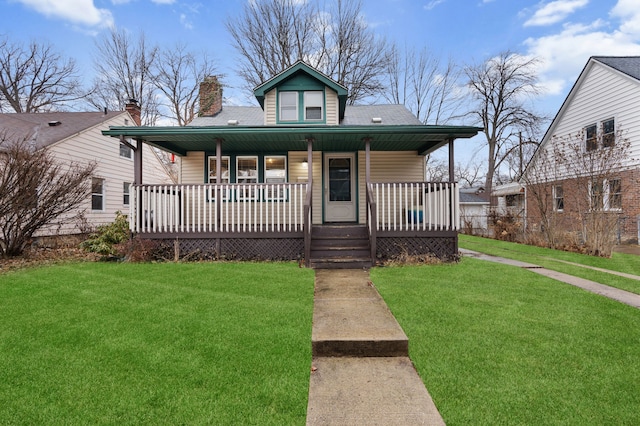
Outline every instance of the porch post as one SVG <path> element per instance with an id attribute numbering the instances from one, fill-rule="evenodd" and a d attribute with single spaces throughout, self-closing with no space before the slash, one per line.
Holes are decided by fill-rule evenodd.
<path id="1" fill-rule="evenodd" d="M 217 186 L 215 203 L 216 203 L 216 226 L 219 231 L 221 231 L 221 225 L 222 197 L 222 192 L 220 186 L 222 182 L 221 178 L 222 170 L 221 162 L 222 152 L 222 139 L 217 137 L 216 142 L 216 184 Z M 219 258 L 221 254 L 220 252 L 221 248 L 221 242 L 220 238 L 216 238 L 215 243 L 215 248 L 216 254 Z"/>
<path id="2" fill-rule="evenodd" d="M 313 170 L 312 164 L 313 150 L 313 138 L 307 138 L 307 152 L 308 174 L 308 180 L 307 180 L 309 184 L 312 184 Z"/>
<path id="3" fill-rule="evenodd" d="M 449 141 L 448 147 L 449 153 L 449 181 L 450 183 L 454 182 L 455 177 L 454 174 L 454 140 L 452 137 Z"/>
<path id="4" fill-rule="evenodd" d="M 366 183 L 367 187 L 370 182 L 370 146 L 371 138 L 365 138 L 365 171 Z"/>
<path id="5" fill-rule="evenodd" d="M 455 179 L 454 172 L 454 140 L 452 137 L 449 141 L 449 189 L 450 195 L 449 216 L 450 230 L 455 228 L 454 224 L 455 220 L 454 213 L 454 205 L 455 205 L 453 185 Z M 456 239 L 456 247 L 457 245 L 457 237 Z M 456 251 L 457 253 L 457 246 Z"/>
<path id="6" fill-rule="evenodd" d="M 142 163 L 143 159 L 143 155 L 142 150 L 143 143 L 141 139 L 136 139 L 137 145 L 134 151 L 134 184 L 138 185 L 142 185 L 143 174 L 142 169 L 143 171 Z"/>

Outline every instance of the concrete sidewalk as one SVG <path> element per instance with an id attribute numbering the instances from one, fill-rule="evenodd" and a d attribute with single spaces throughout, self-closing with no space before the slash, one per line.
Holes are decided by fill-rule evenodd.
<path id="1" fill-rule="evenodd" d="M 310 382 L 307 416 L 307 425 L 444 425 L 444 422 L 408 356 L 408 339 L 369 279 L 368 270 L 316 270 L 312 339 L 313 364 Z"/>
<path id="2" fill-rule="evenodd" d="M 483 260 L 515 266 L 531 270 L 531 271 L 548 277 L 583 289 L 628 305 L 640 309 L 640 295 L 592 281 L 555 271 L 544 268 L 538 265 L 499 257 L 485 254 L 465 249 L 460 249 L 460 253 L 465 256 L 477 258 Z"/>

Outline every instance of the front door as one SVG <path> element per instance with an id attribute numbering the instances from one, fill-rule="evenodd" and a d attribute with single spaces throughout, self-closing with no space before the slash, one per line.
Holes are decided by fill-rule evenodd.
<path id="1" fill-rule="evenodd" d="M 326 153 L 324 157 L 324 222 L 355 222 L 357 210 L 356 205 L 357 199 L 356 192 L 355 153 Z"/>

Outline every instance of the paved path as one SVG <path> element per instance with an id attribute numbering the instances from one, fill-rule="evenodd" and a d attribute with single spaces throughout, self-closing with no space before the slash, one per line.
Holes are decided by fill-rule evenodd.
<path id="1" fill-rule="evenodd" d="M 314 306 L 312 336 L 313 364 L 310 382 L 307 416 L 307 425 L 445 425 L 443 420 L 408 356 L 408 339 L 371 282 L 367 270 L 316 270 Z"/>
<path id="2" fill-rule="evenodd" d="M 531 270 L 531 271 L 574 286 L 578 287 L 596 294 L 604 296 L 636 308 L 640 308 L 640 295 L 592 281 L 573 276 L 544 268 L 538 265 L 499 257 L 485 254 L 465 249 L 460 249 L 460 252 L 465 256 L 477 258 L 483 260 L 515 266 Z M 625 274 L 626 278 L 640 279 L 640 277 Z"/>

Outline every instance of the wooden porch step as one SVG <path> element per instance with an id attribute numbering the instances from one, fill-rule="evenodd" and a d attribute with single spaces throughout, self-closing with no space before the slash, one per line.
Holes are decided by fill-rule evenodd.
<path id="1" fill-rule="evenodd" d="M 372 266 L 372 262 L 370 250 L 368 231 L 365 226 L 357 225 L 340 225 L 334 225 L 314 226 L 312 230 L 311 247 L 310 266 L 316 269 L 357 269 L 368 268 Z"/>

